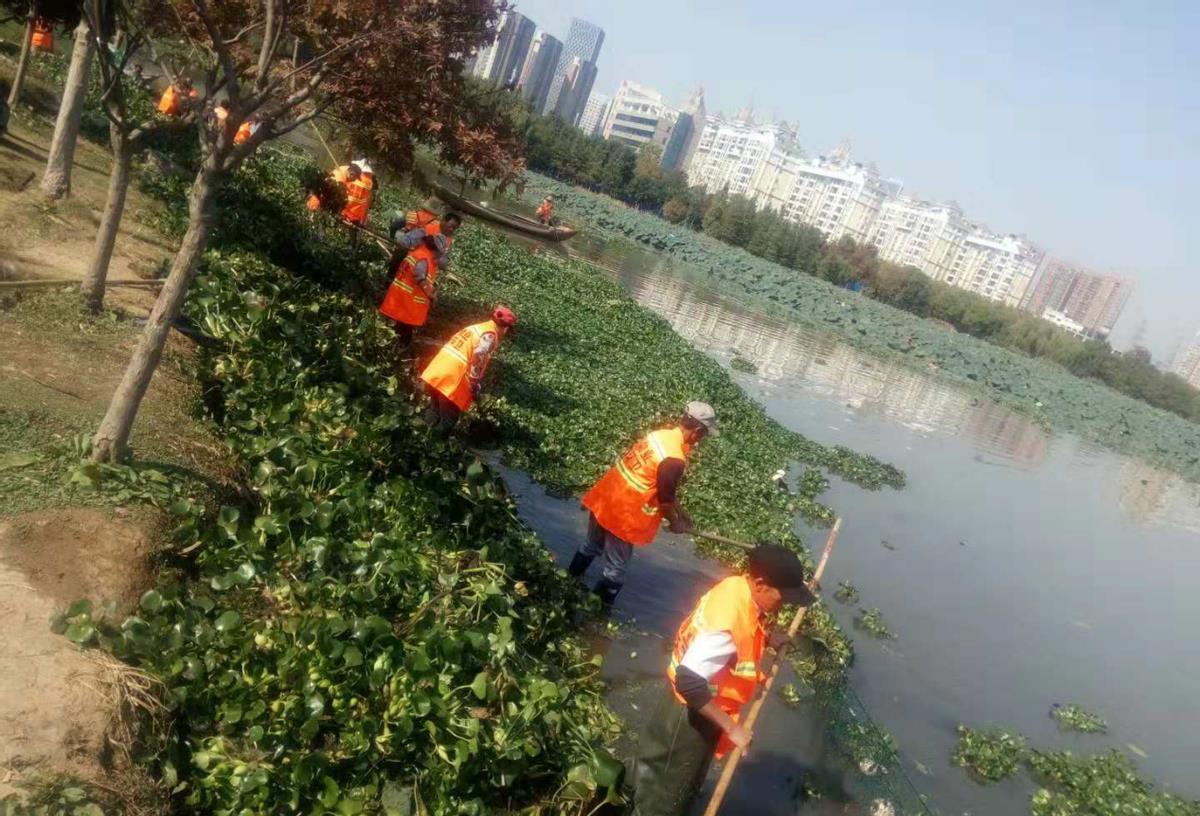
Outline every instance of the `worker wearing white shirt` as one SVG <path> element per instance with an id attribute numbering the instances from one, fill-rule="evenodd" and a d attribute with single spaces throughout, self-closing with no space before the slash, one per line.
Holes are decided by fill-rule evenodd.
<path id="1" fill-rule="evenodd" d="M 763 622 L 785 602 L 807 607 L 814 599 L 805 582 L 804 568 L 795 553 L 779 545 L 764 545 L 750 552 L 748 573 L 725 578 L 706 593 L 678 631 L 668 674 L 671 695 L 660 707 L 641 740 L 634 771 L 635 791 L 634 813 L 640 816 L 672 816 L 683 813 L 706 773 L 713 756 L 719 758 L 734 746 L 746 749 L 752 736 L 737 723 L 742 707 L 751 700 L 762 677 L 758 666 L 768 639 Z"/>

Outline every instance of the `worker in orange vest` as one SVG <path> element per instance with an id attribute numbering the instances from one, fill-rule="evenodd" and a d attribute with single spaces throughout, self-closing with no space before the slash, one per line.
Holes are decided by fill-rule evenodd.
<path id="1" fill-rule="evenodd" d="M 342 218 L 350 224 L 361 225 L 366 223 L 375 187 L 373 170 L 365 160 L 361 159 L 352 163 L 350 167 L 357 171 L 347 177 L 345 184 L 346 194 L 346 204 L 342 212 Z"/>
<path id="2" fill-rule="evenodd" d="M 536 214 L 537 218 L 544 224 L 549 225 L 551 220 L 553 209 L 553 196 L 547 195 L 543 200 L 537 209 Z"/>
<path id="3" fill-rule="evenodd" d="M 187 112 L 196 101 L 198 94 L 188 77 L 180 77 L 175 82 L 168 84 L 159 101 L 157 107 L 158 112 L 169 117 L 177 117 Z"/>
<path id="4" fill-rule="evenodd" d="M 357 181 L 361 176 L 361 168 L 356 162 L 347 165 L 337 166 L 329 175 L 325 186 L 340 189 L 342 198 L 346 198 L 349 184 Z M 326 196 L 319 191 L 309 192 L 306 204 L 307 209 L 314 212 L 326 205 Z M 347 203 L 343 201 L 340 208 L 344 212 Z M 330 200 L 328 205 L 332 206 L 334 202 Z"/>
<path id="5" fill-rule="evenodd" d="M 243 144 L 247 141 L 258 131 L 261 126 L 257 118 L 252 116 L 241 123 L 235 134 L 233 142 L 234 146 L 239 146 Z"/>
<path id="6" fill-rule="evenodd" d="M 495 308 L 489 320 L 468 326 L 455 334 L 430 361 L 420 375 L 430 400 L 425 419 L 442 433 L 447 433 L 454 427 L 462 413 L 468 410 L 480 393 L 483 378 L 492 357 L 499 347 L 500 341 L 517 322 L 515 314 L 508 308 L 502 305 Z"/>
<path id="7" fill-rule="evenodd" d="M 49 22 L 44 19 L 39 17 L 35 21 L 31 35 L 30 45 L 33 49 L 45 52 L 53 52 L 54 46 L 54 41 L 52 28 Z"/>
<path id="8" fill-rule="evenodd" d="M 380 313 L 395 322 L 394 328 L 403 345 L 410 342 L 414 331 L 426 323 L 431 305 L 436 298 L 436 281 L 440 271 L 446 267 L 454 235 L 463 220 L 457 212 L 449 211 L 439 220 L 425 221 L 425 225 L 406 231 L 397 243 L 388 267 L 394 277 L 379 308 Z"/>
<path id="9" fill-rule="evenodd" d="M 432 200 L 428 199 L 417 208 L 394 216 L 389 225 L 389 231 L 393 241 L 399 242 L 402 236 L 415 229 L 422 229 L 439 220 L 433 208 Z"/>
<path id="10" fill-rule="evenodd" d="M 583 498 L 582 503 L 590 512 L 586 541 L 567 568 L 572 576 L 582 576 L 596 556 L 604 554 L 603 576 L 593 589 L 608 610 L 623 586 L 627 569 L 635 548 L 652 543 L 665 517 L 672 532 L 686 533 L 692 530 L 692 520 L 677 502 L 677 493 L 690 449 L 706 436 L 719 434 L 715 410 L 705 402 L 694 401 L 687 404 L 682 418 L 676 426 L 653 431 L 629 449 Z"/>
<path id="11" fill-rule="evenodd" d="M 749 555 L 747 573 L 724 578 L 708 591 L 678 630 L 667 671 L 668 691 L 640 739 L 633 772 L 635 788 L 633 813 L 637 816 L 677 816 L 684 813 L 704 779 L 712 759 L 721 757 L 735 746 L 746 749 L 752 737 L 738 722 L 742 707 L 752 699 L 763 676 L 759 664 L 766 646 L 777 648 L 788 639 L 782 632 L 768 637 L 765 622 L 785 603 L 808 607 L 815 599 L 805 582 L 805 570 L 796 554 L 783 546 L 772 544 L 756 547 Z"/>

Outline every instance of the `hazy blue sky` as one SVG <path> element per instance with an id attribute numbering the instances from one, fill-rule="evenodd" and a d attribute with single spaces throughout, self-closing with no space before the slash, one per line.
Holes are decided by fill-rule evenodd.
<path id="1" fill-rule="evenodd" d="M 1200 234 L 1200 3 L 1169 0 L 954 2 L 852 2 L 659 0 L 521 0 L 516 8 L 561 39 L 573 15 L 598 23 L 606 32 L 595 89 L 611 94 L 625 78 L 658 88 L 676 105 L 698 84 L 705 88 L 708 110 L 733 112 L 743 106 L 796 123 L 805 150 L 820 153 L 850 139 L 856 159 L 876 162 L 882 174 L 903 180 L 907 191 L 929 198 L 957 200 L 971 216 L 998 231 L 1025 233 L 1051 253 L 1135 278 L 1137 291 L 1117 326 L 1115 344 L 1124 347 L 1145 319 L 1145 341 L 1160 359 L 1200 328 L 1200 255 L 1188 242 Z"/>

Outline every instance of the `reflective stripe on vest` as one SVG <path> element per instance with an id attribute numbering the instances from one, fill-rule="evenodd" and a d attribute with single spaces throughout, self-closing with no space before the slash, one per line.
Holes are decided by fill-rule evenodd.
<path id="1" fill-rule="evenodd" d="M 492 356 L 499 346 L 500 334 L 496 322 L 489 320 L 465 328 L 456 333 L 439 351 L 421 373 L 422 380 L 445 397 L 463 411 L 467 411 L 475 398 L 471 392 L 469 375 L 472 361 L 480 341 L 486 333 L 495 334 L 496 341 L 486 359 L 482 361 L 481 373 L 486 370 Z"/>
<path id="2" fill-rule="evenodd" d="M 360 176 L 357 180 L 346 182 L 346 204 L 342 214 L 345 219 L 354 223 L 362 223 L 366 221 L 373 185 L 372 180 L 366 176 Z"/>
<path id="3" fill-rule="evenodd" d="M 659 464 L 667 458 L 686 459 L 690 447 L 684 441 L 682 428 L 675 427 L 653 431 L 626 452 L 583 498 L 583 503 L 595 516 L 600 526 L 622 540 L 638 546 L 651 543 L 661 524 L 662 516 L 657 497 L 657 476 Z"/>
<path id="4" fill-rule="evenodd" d="M 736 721 L 740 715 L 741 708 L 752 699 L 760 679 L 759 666 L 766 640 L 747 577 L 739 574 L 722 580 L 700 599 L 696 608 L 679 628 L 667 672 L 676 699 L 681 703 L 685 701 L 675 688 L 676 670 L 696 636 L 725 631 L 732 637 L 736 651 L 733 665 L 724 668 L 709 679 L 709 687 L 718 706 Z M 732 746 L 724 735 L 717 747 L 716 757 L 722 757 Z"/>

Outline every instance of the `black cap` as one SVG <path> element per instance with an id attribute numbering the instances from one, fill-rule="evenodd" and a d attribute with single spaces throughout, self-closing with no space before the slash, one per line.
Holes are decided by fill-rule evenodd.
<path id="1" fill-rule="evenodd" d="M 780 544 L 766 544 L 755 547 L 749 554 L 749 572 L 751 577 L 759 579 L 780 591 L 786 603 L 802 606 L 810 606 L 815 600 L 815 596 L 805 583 L 806 579 L 804 567 L 796 553 Z"/>

